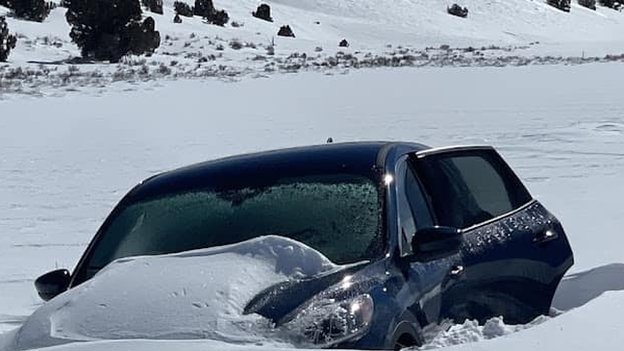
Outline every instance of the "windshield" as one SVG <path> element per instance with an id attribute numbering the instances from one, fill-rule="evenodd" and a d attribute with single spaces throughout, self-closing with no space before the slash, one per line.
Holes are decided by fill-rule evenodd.
<path id="1" fill-rule="evenodd" d="M 268 186 L 215 191 L 206 189 L 170 194 L 129 204 L 123 208 L 109 221 L 87 262 L 86 280 L 113 260 L 129 256 L 163 254 L 232 244 L 265 235 L 280 235 L 299 241 L 319 251 L 336 263 L 341 264 L 370 259 L 376 256 L 380 248 L 380 206 L 377 185 L 367 177 L 356 175 L 318 175 L 313 177 L 281 179 L 278 183 Z"/>

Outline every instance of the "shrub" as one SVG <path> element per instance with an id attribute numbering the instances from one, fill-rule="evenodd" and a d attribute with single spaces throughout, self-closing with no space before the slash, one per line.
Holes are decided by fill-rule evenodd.
<path id="1" fill-rule="evenodd" d="M 49 15 L 50 11 L 50 5 L 43 0 L 10 0 L 11 7 L 14 11 L 16 17 L 24 19 L 31 21 L 42 22 Z"/>
<path id="2" fill-rule="evenodd" d="M 339 47 L 349 47 L 349 45 L 350 45 L 346 39 L 344 39 L 339 42 Z"/>
<path id="3" fill-rule="evenodd" d="M 80 49 L 84 58 L 117 62 L 125 55 L 129 53 L 140 55 L 152 53 L 160 44 L 160 34 L 155 29 L 155 21 L 150 16 L 141 23 L 142 13 L 138 0 L 70 0 L 66 18 L 71 27 L 70 36 Z"/>
<path id="4" fill-rule="evenodd" d="M 163 15 L 163 1 L 161 0 L 141 0 L 142 4 L 148 11 L 159 14 Z"/>
<path id="5" fill-rule="evenodd" d="M 218 26 L 224 26 L 230 19 L 230 17 L 225 10 L 221 10 L 217 11 L 212 3 L 212 0 L 195 0 L 195 6 L 192 12 L 197 16 L 202 16 L 207 22 L 211 24 L 215 24 Z"/>
<path id="6" fill-rule="evenodd" d="M 596 0 L 578 0 L 579 5 L 580 5 L 593 10 L 596 10 Z"/>
<path id="7" fill-rule="evenodd" d="M 241 41 L 237 39 L 232 39 L 229 43 L 229 45 L 232 49 L 237 50 L 239 50 L 243 48 L 243 45 Z"/>
<path id="8" fill-rule="evenodd" d="M 259 5 L 256 11 L 251 13 L 253 16 L 260 19 L 271 22 L 273 22 L 273 20 L 271 16 L 271 10 L 269 5 L 267 4 L 262 4 L 260 5 Z"/>
<path id="9" fill-rule="evenodd" d="M 561 10 L 565 12 L 570 12 L 570 4 L 571 0 L 547 0 L 547 3 L 552 6 Z"/>
<path id="10" fill-rule="evenodd" d="M 283 25 L 285 26 L 281 26 L 277 34 L 278 36 L 293 37 L 293 38 L 296 36 L 289 25 Z"/>
<path id="11" fill-rule="evenodd" d="M 195 0 L 194 14 L 203 17 L 208 23 L 223 26 L 229 21 L 229 16 L 225 10 L 215 10 L 212 0 Z"/>
<path id="12" fill-rule="evenodd" d="M 193 13 L 195 15 L 204 17 L 208 15 L 212 12 L 216 11 L 213 4 L 212 0 L 195 0 L 195 4 Z"/>
<path id="13" fill-rule="evenodd" d="M 217 11 L 215 9 L 215 11 L 204 17 L 207 21 L 208 23 L 220 26 L 224 26 L 229 20 L 229 16 L 225 10 L 221 10 Z"/>
<path id="14" fill-rule="evenodd" d="M 11 50 L 15 48 L 17 40 L 15 36 L 10 34 L 8 28 L 6 21 L 4 16 L 0 16 L 0 62 L 4 62 L 7 60 Z"/>
<path id="15" fill-rule="evenodd" d="M 469 12 L 467 7 L 462 7 L 457 4 L 453 4 L 452 6 L 447 8 L 447 12 L 452 15 L 463 18 L 465 18 L 468 16 L 468 12 Z"/>
<path id="16" fill-rule="evenodd" d="M 598 1 L 600 5 L 618 10 L 622 9 L 623 6 L 624 8 L 624 2 L 621 0 L 600 0 Z"/>
<path id="17" fill-rule="evenodd" d="M 179 14 L 176 14 L 173 19 L 173 22 L 177 24 L 182 23 L 182 20 Z"/>
<path id="18" fill-rule="evenodd" d="M 128 42 L 128 53 L 139 55 L 145 54 L 150 56 L 160 44 L 160 33 L 155 30 L 155 20 L 151 17 L 147 17 L 142 23 L 136 22 L 127 27 L 127 32 L 123 39 Z"/>
<path id="19" fill-rule="evenodd" d="M 188 17 L 192 17 L 194 13 L 194 8 L 187 4 L 187 3 L 179 1 L 175 1 L 174 3 L 174 7 L 175 13 L 181 16 Z"/>

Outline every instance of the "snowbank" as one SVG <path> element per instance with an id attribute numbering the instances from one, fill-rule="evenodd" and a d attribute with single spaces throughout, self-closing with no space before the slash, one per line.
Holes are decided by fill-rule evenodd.
<path id="1" fill-rule="evenodd" d="M 0 121 L 0 251 L 0 319 L 2 331 L 14 328 L 40 304 L 31 282 L 37 275 L 57 267 L 72 267 L 113 205 L 138 181 L 156 173 L 195 162 L 238 153 L 323 142 L 329 135 L 338 141 L 383 139 L 420 141 L 435 146 L 454 144 L 492 144 L 498 148 L 537 198 L 562 220 L 575 252 L 576 263 L 570 277 L 564 279 L 555 299 L 554 308 L 570 311 L 530 329 L 496 339 L 460 347 L 483 350 L 619 350 L 624 340 L 621 330 L 624 271 L 622 245 L 624 151 L 624 106 L 622 100 L 624 64 L 592 64 L 580 66 L 555 66 L 551 67 L 371 70 L 328 76 L 305 74 L 248 80 L 230 84 L 212 80 L 170 82 L 154 91 L 138 84 L 121 93 L 108 86 L 105 91 L 76 94 L 70 97 L 34 99 L 16 95 L 0 103 L 3 112 Z M 60 349 L 131 350 L 152 349 L 253 350 L 254 346 L 226 345 L 220 342 L 142 341 L 137 340 L 70 344 Z M 491 320 L 487 333 L 470 323 L 450 330 L 459 337 L 439 337 L 437 341 L 486 339 L 516 329 Z M 193 301 L 186 300 L 185 310 Z"/>
<path id="2" fill-rule="evenodd" d="M 103 339 L 205 339 L 244 343 L 265 342 L 270 323 L 257 315 L 243 315 L 244 306 L 258 293 L 276 283 L 290 279 L 311 276 L 337 268 L 318 252 L 298 242 L 278 236 L 268 236 L 221 248 L 200 250 L 164 256 L 149 256 L 117 260 L 96 275 L 93 279 L 47 303 L 26 320 L 18 333 L 16 349 L 27 349 L 71 341 L 83 341 Z"/>

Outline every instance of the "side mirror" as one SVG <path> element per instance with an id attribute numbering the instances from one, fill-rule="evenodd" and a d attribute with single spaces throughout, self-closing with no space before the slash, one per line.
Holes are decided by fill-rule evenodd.
<path id="1" fill-rule="evenodd" d="M 462 234 L 459 229 L 449 227 L 437 226 L 418 230 L 412 239 L 411 245 L 413 254 L 416 261 L 426 262 L 454 255 L 458 253 L 463 240 Z"/>
<path id="2" fill-rule="evenodd" d="M 48 301 L 67 290 L 69 286 L 71 277 L 70 272 L 66 269 L 59 269 L 45 274 L 36 279 L 35 284 L 36 289 L 41 299 Z"/>

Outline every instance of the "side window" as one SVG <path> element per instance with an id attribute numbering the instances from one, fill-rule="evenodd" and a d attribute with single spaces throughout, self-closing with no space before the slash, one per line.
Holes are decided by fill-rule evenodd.
<path id="1" fill-rule="evenodd" d="M 466 228 L 512 211 L 530 201 L 531 197 L 526 189 L 511 170 L 494 150 L 466 150 L 432 155 L 419 159 L 418 166 L 424 180 L 425 186 L 430 196 L 439 224 L 459 228 Z"/>

